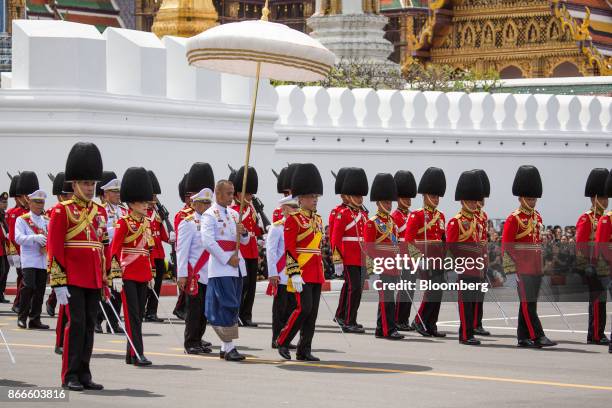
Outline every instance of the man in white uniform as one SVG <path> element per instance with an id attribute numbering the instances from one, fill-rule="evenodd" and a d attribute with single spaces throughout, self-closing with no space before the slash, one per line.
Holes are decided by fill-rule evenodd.
<path id="1" fill-rule="evenodd" d="M 279 206 L 284 217 L 275 222 L 269 228 L 266 240 L 266 253 L 268 269 L 268 275 L 271 291 L 274 298 L 272 306 L 272 348 L 277 349 L 276 340 L 290 315 L 296 305 L 295 298 L 293 295 L 289 296 L 286 289 L 287 281 L 287 277 L 285 269 L 286 263 L 286 254 L 284 242 L 284 223 L 288 214 L 298 210 L 298 203 L 296 199 L 291 196 L 286 196 L 279 200 Z M 296 347 L 290 343 L 289 349 L 295 349 Z"/>
<path id="2" fill-rule="evenodd" d="M 26 322 L 29 316 L 29 323 L 27 327 L 31 329 L 49 329 L 48 325 L 43 324 L 40 319 L 46 284 L 47 278 L 47 254 L 46 250 L 48 217 L 43 214 L 46 197 L 45 191 L 37 190 L 27 196 L 29 204 L 30 211 L 17 218 L 15 226 L 15 240 L 21 248 L 21 262 L 23 273 L 23 286 L 21 287 L 19 311 L 17 324 L 21 329 L 26 329 Z"/>
<path id="3" fill-rule="evenodd" d="M 245 228 L 239 221 L 239 214 L 230 208 L 234 194 L 234 187 L 232 183 L 226 180 L 220 180 L 215 187 L 215 202 L 203 215 L 201 219 L 201 235 L 204 247 L 210 254 L 208 273 L 208 285 L 205 302 L 205 315 L 222 342 L 220 357 L 228 361 L 242 361 L 245 357 L 238 352 L 233 344 L 233 340 L 238 338 L 238 315 L 241 303 L 242 279 L 247 274 L 244 261 L 237 246 L 237 233 L 240 234 L 240 244 L 246 244 L 249 240 L 249 236 Z"/>
<path id="4" fill-rule="evenodd" d="M 181 238 L 176 247 L 178 287 L 186 294 L 186 307 L 184 341 L 185 351 L 189 354 L 197 354 L 212 353 L 211 344 L 202 340 L 207 325 L 204 309 L 204 303 L 208 281 L 208 266 L 210 255 L 205 249 L 201 236 L 201 216 L 211 205 L 214 193 L 209 188 L 205 188 L 191 197 L 191 206 L 195 211 L 180 222 L 178 228 Z"/>

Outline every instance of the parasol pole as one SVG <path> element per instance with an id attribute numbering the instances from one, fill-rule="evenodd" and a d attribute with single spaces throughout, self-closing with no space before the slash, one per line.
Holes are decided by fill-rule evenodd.
<path id="1" fill-rule="evenodd" d="M 251 148 L 257 100 L 260 79 L 261 63 L 262 62 L 258 61 L 256 67 L 255 87 L 254 88 L 250 118 L 248 139 L 247 142 L 244 172 L 241 189 L 242 197 L 240 201 L 239 218 L 238 222 L 242 224 L 242 218 L 244 210 L 246 189 Z M 268 6 L 268 0 L 266 0 L 261 19 L 263 21 L 268 21 L 268 16 L 270 12 Z M 240 234 L 237 228 L 236 235 L 236 244 L 235 255 L 238 256 L 240 245 Z"/>
<path id="2" fill-rule="evenodd" d="M 246 153 L 244 169 L 244 174 L 241 189 L 242 196 L 240 202 L 239 219 L 239 223 L 242 223 L 242 219 L 245 203 L 245 196 L 246 190 L 251 148 L 253 133 L 254 122 L 260 78 L 261 62 L 257 62 L 255 84 L 250 117 L 248 140 L 247 141 Z M 240 248 L 240 234 L 237 228 L 236 235 L 236 247 L 235 254 L 237 255 Z"/>

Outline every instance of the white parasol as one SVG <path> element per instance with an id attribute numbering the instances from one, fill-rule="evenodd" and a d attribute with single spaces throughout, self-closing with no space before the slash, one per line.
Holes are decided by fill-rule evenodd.
<path id="1" fill-rule="evenodd" d="M 328 74 L 335 61 L 335 55 L 316 40 L 305 34 L 281 24 L 268 22 L 269 13 L 268 0 L 266 1 L 260 21 L 246 21 L 221 25 L 207 30 L 189 39 L 187 45 L 187 57 L 189 64 L 198 67 L 256 78 L 251 112 L 242 189 L 243 197 L 246 189 L 254 121 L 260 77 L 283 81 L 306 82 L 321 80 Z M 240 218 L 241 220 L 245 200 L 242 198 L 240 206 Z M 239 246 L 237 241 L 237 251 Z"/>

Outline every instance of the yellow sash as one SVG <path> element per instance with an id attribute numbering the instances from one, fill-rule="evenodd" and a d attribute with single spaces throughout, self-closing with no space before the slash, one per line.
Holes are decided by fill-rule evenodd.
<path id="1" fill-rule="evenodd" d="M 430 229 L 438 220 L 440 216 L 440 212 L 438 211 L 437 210 L 432 220 L 423 227 L 418 230 L 418 234 L 419 234 L 423 233 L 426 229 Z M 423 210 L 425 215 L 425 211 L 427 210 Z"/>
<path id="2" fill-rule="evenodd" d="M 65 241 L 69 241 L 80 233 L 92 224 L 94 218 L 98 213 L 98 208 L 94 205 L 91 212 L 87 215 L 86 208 L 80 213 L 80 218 L 76 219 L 71 216 L 69 209 L 66 209 L 66 213 L 68 217 L 75 225 L 68 229 L 65 237 Z"/>
<path id="3" fill-rule="evenodd" d="M 310 242 L 305 248 L 309 250 L 320 250 L 320 245 L 322 238 L 322 232 L 316 232 L 313 239 Z M 297 261 L 300 267 L 300 268 L 304 267 L 307 263 L 315 254 L 315 252 L 304 252 L 302 253 L 298 253 L 298 257 Z"/>

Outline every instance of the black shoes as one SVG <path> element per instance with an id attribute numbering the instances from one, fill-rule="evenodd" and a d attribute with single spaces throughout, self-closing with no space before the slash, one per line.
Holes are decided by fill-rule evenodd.
<path id="1" fill-rule="evenodd" d="M 15 305 L 14 304 L 11 308 L 11 309 L 15 314 L 19 314 L 19 306 Z"/>
<path id="2" fill-rule="evenodd" d="M 313 362 L 320 361 L 320 359 L 319 358 L 313 355 L 312 355 L 310 351 L 308 351 L 302 354 L 297 354 L 296 356 L 296 360 L 301 361 L 315 361 Z"/>
<path id="3" fill-rule="evenodd" d="M 176 308 L 173 312 L 174 315 L 181 320 L 185 320 L 185 312 L 181 310 L 176 310 Z"/>
<path id="4" fill-rule="evenodd" d="M 145 322 L 152 322 L 159 323 L 164 321 L 164 320 L 160 318 L 155 314 L 149 314 L 151 315 L 146 315 L 144 319 Z"/>
<path id="5" fill-rule="evenodd" d="M 442 333 L 436 330 L 432 330 L 434 331 L 430 331 L 429 334 L 434 337 L 441 338 L 442 338 L 446 337 L 446 333 Z"/>
<path id="6" fill-rule="evenodd" d="M 539 345 L 541 347 L 552 347 L 557 345 L 557 343 L 553 341 L 552 341 L 545 336 L 541 336 L 541 337 L 535 340 L 535 343 Z"/>
<path id="7" fill-rule="evenodd" d="M 291 343 L 287 346 L 289 350 L 293 350 L 297 349 L 297 346 Z M 278 343 L 277 345 L 276 341 L 273 341 L 271 346 L 273 350 L 278 348 Z"/>
<path id="8" fill-rule="evenodd" d="M 199 346 L 201 347 L 189 347 L 185 349 L 186 353 L 195 355 L 202 354 L 208 354 L 212 352 L 212 349 L 207 347 Z"/>
<path id="9" fill-rule="evenodd" d="M 478 340 L 474 338 L 470 338 L 465 340 L 460 340 L 460 343 L 465 345 L 474 346 L 479 345 L 481 344 L 480 340 Z"/>
<path id="10" fill-rule="evenodd" d="M 608 350 L 611 355 L 612 353 L 612 343 L 609 347 L 609 350 Z"/>
<path id="11" fill-rule="evenodd" d="M 11 302 L 10 301 L 4 297 L 3 293 L 1 296 L 0 294 L 0 303 L 6 304 Z"/>
<path id="12" fill-rule="evenodd" d="M 152 361 L 148 360 L 143 354 L 140 359 L 137 357 L 133 357 L 133 365 L 141 367 L 148 366 L 152 365 Z"/>
<path id="13" fill-rule="evenodd" d="M 486 330 L 481 326 L 480 326 L 473 330 L 475 335 L 485 336 L 489 336 L 490 334 L 490 332 Z"/>
<path id="14" fill-rule="evenodd" d="M 413 324 L 414 330 L 424 337 L 432 337 L 432 334 L 427 331 L 425 327 L 422 323 L 414 322 Z"/>
<path id="15" fill-rule="evenodd" d="M 397 324 L 397 330 L 400 331 L 405 331 L 409 332 L 411 331 L 415 331 L 415 328 L 409 324 L 407 323 L 400 323 L 402 324 Z"/>
<path id="16" fill-rule="evenodd" d="M 284 346 L 279 346 L 278 348 L 278 352 L 280 356 L 287 360 L 291 360 L 291 355 L 288 347 Z"/>
<path id="17" fill-rule="evenodd" d="M 350 333 L 361 334 L 365 333 L 365 329 L 363 327 L 359 327 L 356 323 L 355 325 L 348 325 L 342 326 L 342 331 L 346 333 Z"/>
<path id="18" fill-rule="evenodd" d="M 55 316 L 55 308 L 50 306 L 49 302 L 47 302 L 45 303 L 46 307 L 46 311 L 48 315 L 48 316 L 53 317 Z"/>
<path id="19" fill-rule="evenodd" d="M 523 348 L 541 348 L 541 346 L 535 342 L 529 339 L 519 339 L 518 342 L 517 346 Z"/>
<path id="20" fill-rule="evenodd" d="M 63 347 L 56 346 L 54 352 L 56 353 L 54 354 L 62 355 L 63 353 Z"/>
<path id="21" fill-rule="evenodd" d="M 132 364 L 136 366 L 147 366 L 152 365 L 152 361 L 148 360 L 143 354 L 139 360 L 139 358 L 135 356 L 127 355 L 126 358 L 126 364 Z"/>
<path id="22" fill-rule="evenodd" d="M 258 324 L 254 323 L 252 320 L 248 319 L 240 319 L 241 325 L 243 327 L 258 327 Z"/>
<path id="23" fill-rule="evenodd" d="M 62 384 L 62 388 L 67 389 L 73 391 L 82 391 L 84 390 L 84 386 L 78 381 L 74 380 L 70 380 L 66 383 Z"/>
<path id="24" fill-rule="evenodd" d="M 201 340 L 201 347 L 211 348 L 212 347 L 212 343 L 211 343 L 207 341 Z"/>
<path id="25" fill-rule="evenodd" d="M 103 332 L 102 325 L 101 327 L 101 322 L 96 322 L 94 329 L 94 332 L 100 334 L 104 333 Z"/>
<path id="26" fill-rule="evenodd" d="M 389 334 L 390 335 L 385 336 L 380 332 L 375 332 L 375 337 L 378 338 L 382 338 L 390 340 L 400 340 L 404 339 L 404 335 L 400 334 L 398 331 L 394 331 Z"/>
<path id="27" fill-rule="evenodd" d="M 27 324 L 25 318 L 24 320 L 18 319 L 17 322 L 18 327 L 22 329 L 27 329 Z"/>
<path id="28" fill-rule="evenodd" d="M 83 388 L 87 390 L 102 390 L 105 388 L 100 384 L 98 384 L 90 380 L 90 381 L 82 383 Z"/>
<path id="29" fill-rule="evenodd" d="M 604 345 L 609 345 L 611 344 L 609 339 L 606 337 L 604 336 L 598 340 L 587 339 L 587 344 Z"/>
<path id="30" fill-rule="evenodd" d="M 344 326 L 345 324 L 345 323 L 344 319 L 337 317 L 336 317 L 332 320 L 337 323 L 341 326 Z"/>
<path id="31" fill-rule="evenodd" d="M 28 326 L 29 329 L 48 330 L 49 328 L 49 326 L 45 324 L 44 324 L 39 320 L 33 320 L 35 321 L 30 320 Z"/>
<path id="32" fill-rule="evenodd" d="M 245 359 L 245 356 L 244 356 L 238 352 L 236 348 L 234 348 L 228 352 L 225 353 L 224 357 L 225 361 L 230 361 L 234 362 L 241 361 Z"/>

